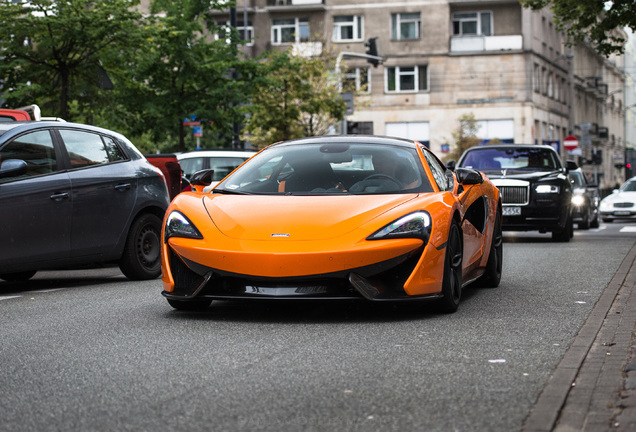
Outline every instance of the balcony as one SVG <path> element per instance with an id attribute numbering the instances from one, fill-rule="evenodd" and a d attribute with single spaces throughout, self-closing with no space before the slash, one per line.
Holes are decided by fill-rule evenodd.
<path id="1" fill-rule="evenodd" d="M 510 36 L 471 36 L 451 37 L 451 53 L 478 52 L 508 51 L 513 50 L 521 50 L 522 46 L 523 40 L 521 35 L 512 35 Z"/>
<path id="2" fill-rule="evenodd" d="M 267 0 L 266 4 L 268 8 L 271 7 L 300 6 L 324 6 L 324 0 Z"/>

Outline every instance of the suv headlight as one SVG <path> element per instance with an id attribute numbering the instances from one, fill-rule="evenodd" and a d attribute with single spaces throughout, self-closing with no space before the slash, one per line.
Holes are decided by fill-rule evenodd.
<path id="1" fill-rule="evenodd" d="M 203 239 L 203 237 L 199 231 L 189 219 L 185 215 L 178 211 L 172 211 L 167 219 L 165 229 L 165 236 L 164 241 L 166 242 L 171 237 L 179 237 L 199 239 Z"/>
<path id="2" fill-rule="evenodd" d="M 544 184 L 540 185 L 537 185 L 535 189 L 536 193 L 559 193 L 560 189 L 559 186 L 555 185 Z"/>

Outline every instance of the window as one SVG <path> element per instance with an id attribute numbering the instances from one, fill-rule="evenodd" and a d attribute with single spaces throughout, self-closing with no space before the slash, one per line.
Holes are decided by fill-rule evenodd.
<path id="1" fill-rule="evenodd" d="M 391 15 L 391 36 L 393 40 L 419 39 L 421 35 L 420 31 L 421 27 L 421 23 L 420 12 L 415 13 L 397 13 Z"/>
<path id="2" fill-rule="evenodd" d="M 461 36 L 470 35 L 478 35 L 489 36 L 493 34 L 492 29 L 492 12 L 459 12 L 452 15 L 453 34 Z"/>
<path id="3" fill-rule="evenodd" d="M 105 137 L 103 141 L 101 136 L 97 134 L 88 132 L 72 130 L 59 130 L 63 140 L 69 156 L 72 168 L 80 167 L 124 160 L 125 158 L 118 146 L 111 138 Z"/>
<path id="4" fill-rule="evenodd" d="M 21 160 L 25 161 L 27 165 L 25 173 L 21 174 L 20 178 L 25 175 L 31 176 L 50 173 L 57 170 L 56 157 L 52 139 L 49 131 L 38 131 L 23 135 L 5 145 L 0 151 L 0 162 L 12 159 Z M 0 182 L 15 180 L 17 177 L 5 177 L 0 180 Z"/>
<path id="5" fill-rule="evenodd" d="M 272 27 L 272 43 L 276 45 L 279 44 L 290 43 L 309 42 L 309 18 L 293 18 L 291 19 L 274 19 Z"/>
<path id="6" fill-rule="evenodd" d="M 535 63 L 534 65 L 533 82 L 533 86 L 534 92 L 539 93 L 540 93 L 541 89 L 540 82 L 541 84 L 541 76 L 540 67 L 539 65 Z"/>
<path id="7" fill-rule="evenodd" d="M 415 92 L 428 90 L 428 79 L 427 66 L 414 66 L 408 67 L 399 66 L 395 67 L 386 67 L 386 92 Z"/>
<path id="8" fill-rule="evenodd" d="M 428 151 L 422 148 L 422 151 L 429 166 L 433 175 L 435 181 L 440 191 L 449 190 L 453 184 L 449 184 L 448 178 L 446 175 L 446 168 Z"/>
<path id="9" fill-rule="evenodd" d="M 247 21 L 247 28 L 243 22 L 238 22 L 236 27 L 238 38 L 244 45 L 248 46 L 252 46 L 254 42 L 254 29 L 251 21 Z M 221 40 L 225 39 L 226 43 L 231 43 L 230 36 L 230 23 L 221 21 L 217 23 L 218 29 L 216 36 L 216 40 Z"/>
<path id="10" fill-rule="evenodd" d="M 349 68 L 343 75 L 343 91 L 362 92 L 367 93 L 371 92 L 369 79 L 370 73 L 370 68 Z"/>
<path id="11" fill-rule="evenodd" d="M 353 16 L 350 15 L 346 16 L 335 16 L 334 21 L 333 40 L 336 42 L 363 40 L 362 28 L 363 30 L 362 20 L 362 16 Z"/>
<path id="12" fill-rule="evenodd" d="M 430 134 L 430 126 L 428 122 L 387 122 L 385 125 L 385 135 L 395 137 L 408 139 L 417 141 L 426 146 L 429 146 Z"/>

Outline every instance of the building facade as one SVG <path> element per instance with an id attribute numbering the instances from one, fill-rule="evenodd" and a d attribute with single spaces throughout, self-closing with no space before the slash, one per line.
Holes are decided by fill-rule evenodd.
<path id="1" fill-rule="evenodd" d="M 625 153 L 625 75 L 621 57 L 605 59 L 585 45 L 567 46 L 564 36 L 556 30 L 549 10 L 534 11 L 524 8 L 515 0 L 236 0 L 236 24 L 248 42 L 241 49 L 251 58 L 271 49 L 292 49 L 297 55 L 316 56 L 325 50 L 340 52 L 346 80 L 357 87 L 353 114 L 347 116 L 346 132 L 395 136 L 419 140 L 441 155 L 453 147 L 452 137 L 462 115 L 473 115 L 479 126 L 478 136 L 484 143 L 494 140 L 506 143 L 537 143 L 553 145 L 564 159 L 574 159 L 581 163 L 590 177 L 606 188 L 624 179 L 624 170 L 616 167 Z M 378 53 L 384 59 L 376 68 L 360 55 L 367 53 L 369 39 L 374 39 Z M 569 153 L 562 145 L 564 137 L 575 134 L 580 140 L 579 148 Z M 228 20 L 226 11 L 213 15 L 221 23 Z"/>

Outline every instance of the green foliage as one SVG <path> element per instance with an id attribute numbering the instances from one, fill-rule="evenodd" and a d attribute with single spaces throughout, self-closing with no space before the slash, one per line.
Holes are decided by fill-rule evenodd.
<path id="1" fill-rule="evenodd" d="M 278 141 L 326 134 L 328 129 L 343 118 L 346 105 L 339 96 L 337 88 L 330 75 L 330 60 L 323 58 L 311 59 L 293 56 L 288 52 L 270 52 L 262 63 L 258 83 L 258 90 L 251 98 L 250 115 L 245 128 L 245 132 L 250 141 L 257 147 L 263 147 Z"/>
<path id="2" fill-rule="evenodd" d="M 44 114 L 73 119 L 69 107 L 70 101 L 74 101 L 81 110 L 90 110 L 92 106 L 108 103 L 111 96 L 103 87 L 109 82 L 103 73 L 105 69 L 118 68 L 117 58 L 141 41 L 141 15 L 133 7 L 139 2 L 134 0 L 75 0 L 63 2 L 52 0 L 33 0 L 25 3 L 4 2 L 0 8 L 0 35 L 12 35 L 0 38 L 0 48 L 3 58 L 0 68 L 5 106 L 18 106 L 36 103 L 40 105 Z"/>
<path id="3" fill-rule="evenodd" d="M 444 159 L 448 161 L 452 160 L 457 161 L 466 149 L 478 145 L 481 141 L 477 136 L 480 126 L 478 125 L 473 113 L 463 115 L 458 119 L 459 123 L 458 127 L 452 134 L 454 142 L 451 146 L 451 151 Z"/>
<path id="4" fill-rule="evenodd" d="M 602 0 L 520 0 L 522 5 L 536 10 L 548 7 L 552 10 L 558 30 L 566 33 L 572 40 L 577 41 L 589 40 L 596 48 L 598 52 L 606 56 L 612 53 L 622 53 L 624 40 L 614 31 L 618 28 L 629 27 L 636 32 L 636 2 L 632 0 L 616 0 L 609 2 Z"/>

